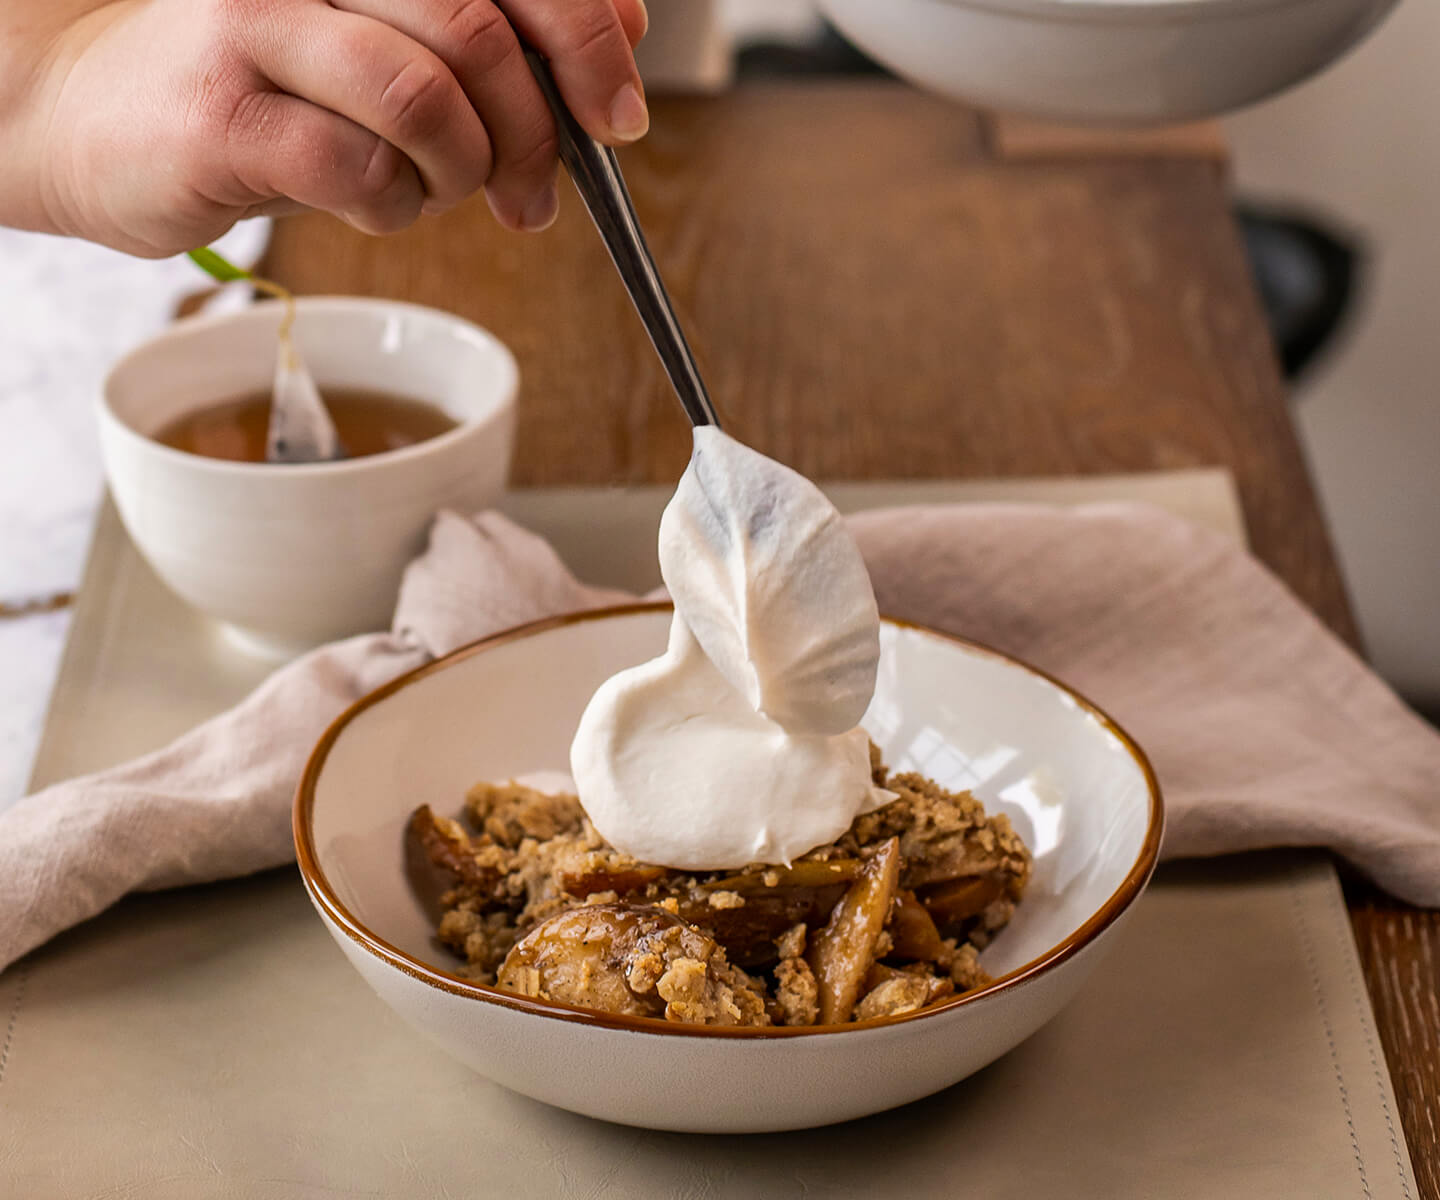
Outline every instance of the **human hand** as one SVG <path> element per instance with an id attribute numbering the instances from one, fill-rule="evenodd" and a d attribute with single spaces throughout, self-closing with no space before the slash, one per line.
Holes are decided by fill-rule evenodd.
<path id="1" fill-rule="evenodd" d="M 8 160 L 22 167 L 21 181 L 0 189 L 0 218 L 37 227 L 91 239 L 134 254 L 158 257 L 210 242 L 244 216 L 311 208 L 329 211 L 368 233 L 401 230 L 424 212 L 444 212 L 483 186 L 496 219 L 511 229 L 544 229 L 556 216 L 556 146 L 553 119 L 523 56 L 518 35 L 546 56 L 569 107 L 589 133 L 610 145 L 634 141 L 648 129 L 648 116 L 632 53 L 648 22 L 640 0 L 113 0 L 6 0 L 33 9 L 37 29 L 49 22 L 36 70 L 0 130 Z"/>

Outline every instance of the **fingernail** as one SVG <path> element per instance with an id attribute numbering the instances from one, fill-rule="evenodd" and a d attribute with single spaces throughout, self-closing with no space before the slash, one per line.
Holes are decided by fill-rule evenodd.
<path id="1" fill-rule="evenodd" d="M 609 126 L 615 137 L 624 141 L 633 141 L 643 136 L 649 129 L 649 115 L 644 101 L 634 84 L 626 83 L 615 96 L 609 111 Z"/>
<path id="2" fill-rule="evenodd" d="M 522 214 L 520 223 L 523 230 L 527 232 L 539 232 L 553 224 L 558 214 L 559 205 L 557 185 L 552 182 L 527 205 Z"/>
<path id="3" fill-rule="evenodd" d="M 648 31 L 650 22 L 647 8 L 644 0 L 635 0 L 641 19 L 641 24 L 640 37 L 643 38 Z"/>

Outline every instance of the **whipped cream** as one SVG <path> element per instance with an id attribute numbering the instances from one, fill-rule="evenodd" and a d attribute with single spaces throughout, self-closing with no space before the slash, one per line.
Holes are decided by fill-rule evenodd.
<path id="1" fill-rule="evenodd" d="M 834 507 L 808 479 L 710 427 L 696 428 L 692 458 L 659 525 L 660 569 L 678 611 L 713 664 L 753 708 L 793 733 L 840 734 L 856 727 L 874 693 L 879 652 L 879 617 L 869 576 L 859 550 Z"/>
<path id="2" fill-rule="evenodd" d="M 871 784 L 867 734 L 857 726 L 873 695 L 879 656 L 879 620 L 871 583 L 857 547 L 830 502 L 805 478 L 710 427 L 696 428 L 693 457 L 661 521 L 659 547 L 662 574 L 676 606 L 666 654 L 614 676 L 598 689 L 583 715 L 571 748 L 571 765 L 581 802 L 598 831 L 615 847 L 644 861 L 691 870 L 735 869 L 752 862 L 785 863 L 843 833 L 859 814 L 886 802 L 891 794 Z"/>

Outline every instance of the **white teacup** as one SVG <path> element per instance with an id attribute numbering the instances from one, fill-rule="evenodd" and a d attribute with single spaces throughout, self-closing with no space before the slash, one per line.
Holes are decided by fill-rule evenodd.
<path id="1" fill-rule="evenodd" d="M 290 465 L 222 461 L 174 450 L 151 439 L 178 417 L 240 394 L 271 387 L 282 306 L 268 302 L 235 314 L 185 319 L 121 359 L 107 376 L 98 408 L 101 446 L 111 491 L 131 538 L 157 573 L 180 597 L 230 626 L 253 645 L 288 654 L 332 638 L 388 627 L 404 566 L 422 547 L 431 518 L 443 507 L 473 512 L 496 502 L 505 487 L 513 441 L 518 370 L 511 352 L 488 331 L 452 315 L 406 303 L 356 298 L 299 298 L 294 338 L 320 387 L 355 387 L 392 392 L 432 403 L 459 423 L 455 429 L 405 448 L 333 463 Z"/>

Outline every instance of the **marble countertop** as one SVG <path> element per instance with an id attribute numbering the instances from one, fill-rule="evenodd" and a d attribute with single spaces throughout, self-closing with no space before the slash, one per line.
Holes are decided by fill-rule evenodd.
<path id="1" fill-rule="evenodd" d="M 0 441 L 0 713 L 0 809 L 23 795 L 69 623 L 68 599 L 79 583 L 103 478 L 92 412 L 105 374 L 115 359 L 169 322 L 181 297 L 207 286 L 205 278 L 184 257 L 155 261 L 136 259 L 86 243 L 0 228 L 0 275 L 8 284 L 0 300 L 0 420 L 7 435 Z M 216 245 L 235 262 L 254 263 L 269 237 L 269 222 L 261 220 L 240 225 Z"/>

